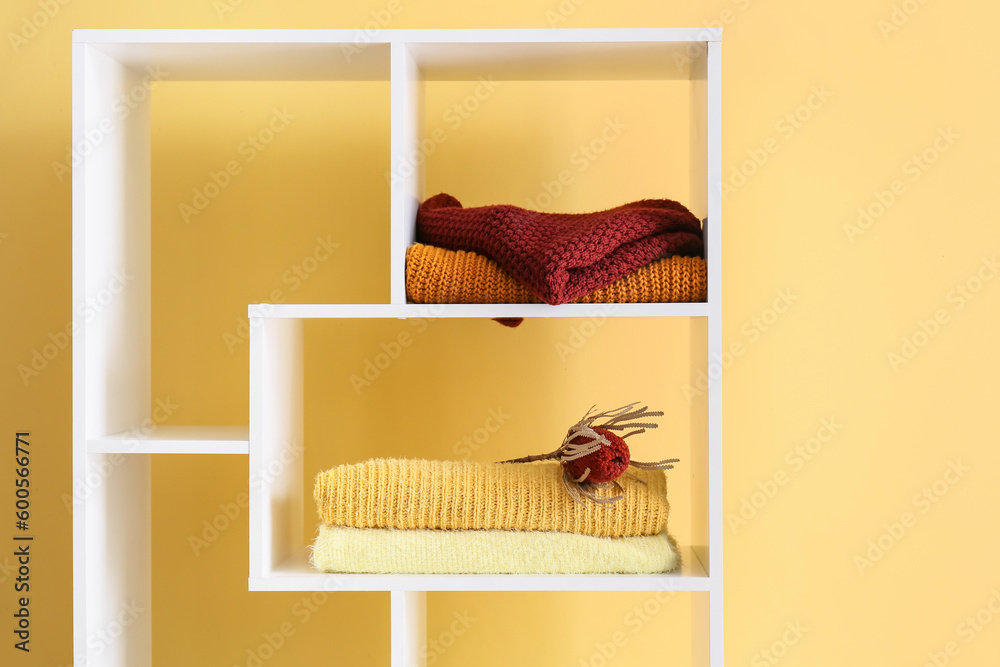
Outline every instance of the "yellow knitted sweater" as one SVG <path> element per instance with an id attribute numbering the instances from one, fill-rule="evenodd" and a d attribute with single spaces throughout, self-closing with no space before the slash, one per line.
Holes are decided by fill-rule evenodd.
<path id="1" fill-rule="evenodd" d="M 552 531 L 458 530 L 401 530 L 372 528 L 334 527 L 321 525 L 309 559 L 318 570 L 329 572 L 420 574 L 533 574 L 656 573 L 670 571 L 679 565 L 680 557 L 667 534 L 633 537 L 608 538 Z"/>
<path id="2" fill-rule="evenodd" d="M 326 525 L 365 528 L 559 531 L 609 537 L 652 535 L 666 531 L 669 506 L 666 495 L 666 476 L 663 471 L 634 469 L 629 472 L 647 483 L 625 478 L 621 480 L 626 498 L 610 505 L 587 502 L 584 506 L 573 500 L 563 485 L 561 464 L 553 461 L 519 464 L 482 463 L 463 461 L 434 461 L 415 459 L 371 459 L 361 463 L 338 466 L 317 475 L 314 492 L 320 519 Z"/>
<path id="3" fill-rule="evenodd" d="M 541 303 L 529 289 L 489 258 L 472 252 L 451 250 L 416 243 L 406 250 L 406 287 L 408 299 L 417 303 Z M 653 303 L 705 301 L 707 292 L 706 264 L 703 258 L 675 256 L 658 260 L 593 293 L 577 299 L 575 303 Z"/>

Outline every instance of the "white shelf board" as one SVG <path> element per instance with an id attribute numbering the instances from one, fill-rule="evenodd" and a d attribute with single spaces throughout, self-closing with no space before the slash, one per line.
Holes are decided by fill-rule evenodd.
<path id="1" fill-rule="evenodd" d="M 248 309 L 249 317 L 280 319 L 297 318 L 502 318 L 529 317 L 703 317 L 709 314 L 708 303 L 696 303 L 581 304 L 564 304 L 556 306 L 545 304 L 305 304 L 251 304 Z"/>
<path id="2" fill-rule="evenodd" d="M 557 42 L 478 42 L 473 43 L 429 42 L 407 44 L 424 80 L 472 80 L 487 76 L 494 80 L 517 81 L 592 80 L 598 81 L 621 80 L 667 80 L 686 79 L 690 76 L 688 49 L 691 42 L 672 42 L 600 41 L 571 43 Z"/>
<path id="3" fill-rule="evenodd" d="M 679 571 L 656 575 L 637 575 L 617 574 L 595 575 L 476 575 L 464 574 L 440 575 L 320 573 L 309 564 L 307 549 L 301 549 L 278 565 L 269 576 L 249 577 L 249 590 L 254 591 L 554 591 L 652 591 L 656 590 L 709 591 L 712 582 L 690 547 L 681 547 L 682 566 Z"/>
<path id="4" fill-rule="evenodd" d="M 389 81 L 389 49 L 387 45 L 370 45 L 362 49 L 352 43 L 196 43 L 192 44 L 107 42 L 89 45 L 133 70 L 142 71 L 148 67 L 158 68 L 157 74 L 165 81 Z M 345 49 L 351 53 L 350 60 L 344 56 Z"/>
<path id="5" fill-rule="evenodd" d="M 405 43 L 423 78 L 431 80 L 472 80 L 485 75 L 497 80 L 656 80 L 689 78 L 690 44 L 721 40 L 721 30 L 713 28 L 679 29 L 672 28 L 598 29 L 460 30 L 382 30 L 370 35 L 354 30 L 299 29 L 295 30 L 192 30 L 176 29 L 132 30 L 74 30 L 73 41 L 100 50 L 132 70 L 140 71 L 149 66 L 160 66 L 167 81 L 206 80 L 389 80 L 389 43 Z"/>
<path id="6" fill-rule="evenodd" d="M 199 426 L 159 425 L 147 435 L 132 430 L 87 440 L 87 453 L 165 454 L 238 454 L 247 455 L 249 451 L 249 428 L 244 426 Z"/>
<path id="7" fill-rule="evenodd" d="M 645 27 L 641 28 L 468 29 L 390 29 L 374 31 L 370 35 L 353 29 L 73 29 L 73 43 L 103 44 L 120 43 L 149 44 L 175 44 L 187 46 L 194 44 L 220 44 L 355 43 L 362 36 L 370 43 L 408 42 L 415 43 L 524 43 L 653 42 L 716 42 L 722 40 L 722 29 L 708 27 L 688 28 Z"/>

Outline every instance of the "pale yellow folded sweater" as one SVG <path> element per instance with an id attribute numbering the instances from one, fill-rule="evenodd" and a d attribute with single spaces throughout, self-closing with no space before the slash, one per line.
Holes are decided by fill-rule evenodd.
<path id="1" fill-rule="evenodd" d="M 678 566 L 680 560 L 675 547 L 666 534 L 637 537 L 609 538 L 557 532 L 526 531 L 404 530 L 321 526 L 310 558 L 315 568 L 327 572 L 426 574 L 581 574 L 612 573 L 640 574 L 668 572 Z"/>
<path id="2" fill-rule="evenodd" d="M 338 466 L 317 475 L 314 490 L 320 521 L 329 526 L 413 529 L 557 531 L 611 537 L 655 535 L 666 531 L 668 508 L 665 471 L 636 469 L 629 471 L 647 484 L 623 477 L 624 499 L 614 504 L 576 503 L 563 486 L 561 465 L 554 461 L 519 464 L 482 463 L 463 461 L 432 461 L 416 459 L 372 459 L 361 463 Z"/>

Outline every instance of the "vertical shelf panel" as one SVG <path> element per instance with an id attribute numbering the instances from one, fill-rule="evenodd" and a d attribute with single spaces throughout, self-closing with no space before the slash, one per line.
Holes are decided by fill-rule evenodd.
<path id="1" fill-rule="evenodd" d="M 390 279 L 390 302 L 397 305 L 406 303 L 405 278 L 405 251 L 415 241 L 415 220 L 419 201 L 423 193 L 423 158 L 421 152 L 421 136 L 423 125 L 421 95 L 421 74 L 408 46 L 394 41 L 391 45 L 391 148 L 390 171 L 391 200 Z"/>
<path id="2" fill-rule="evenodd" d="M 142 82 L 142 75 L 83 43 L 73 45 L 73 145 L 84 160 L 73 169 L 73 304 L 74 422 L 73 485 L 77 506 L 74 512 L 74 660 L 92 665 L 147 665 L 151 663 L 149 461 L 147 456 L 119 458 L 87 453 L 86 439 L 135 428 L 150 415 L 149 339 L 150 249 L 149 226 L 150 170 L 149 105 L 140 103 L 125 112 L 121 102 Z M 126 624 L 120 620 L 129 609 L 143 610 Z M 114 631 L 122 633 L 114 642 L 99 641 Z"/>
<path id="3" fill-rule="evenodd" d="M 721 651 L 714 662 L 715 653 L 713 652 L 712 639 L 715 629 L 712 623 L 710 604 L 710 593 L 697 593 L 692 595 L 691 606 L 691 624 L 692 632 L 691 639 L 692 645 L 691 649 L 692 667 L 703 667 L 722 666 L 721 657 Z"/>
<path id="4" fill-rule="evenodd" d="M 713 347 L 708 330 L 717 322 L 718 304 L 709 295 L 708 318 L 692 318 L 690 326 L 690 406 L 692 449 L 692 472 L 693 476 L 691 513 L 692 523 L 692 550 L 708 572 L 712 573 L 709 559 L 711 540 L 708 501 L 712 484 L 710 477 L 712 461 L 709 451 L 709 442 L 713 427 L 709 417 L 708 392 L 703 389 L 706 376 L 712 374 L 711 364 L 721 352 L 720 346 Z M 704 228 L 705 256 L 709 255 L 709 246 L 713 243 L 717 220 L 712 211 L 711 199 L 718 193 L 711 188 L 708 173 L 712 109 L 708 93 L 708 43 L 701 43 L 692 55 L 688 51 L 680 62 L 689 62 L 691 94 L 690 126 L 690 207 L 698 216 L 705 216 Z M 717 266 L 710 260 L 708 266 L 709 287 L 719 284 Z"/>
<path id="5" fill-rule="evenodd" d="M 84 584 L 75 583 L 74 589 L 78 598 L 82 587 L 85 599 L 83 623 L 78 623 L 74 652 L 74 663 L 103 667 L 148 667 L 151 663 L 152 626 L 151 621 L 151 587 L 150 460 L 148 455 L 131 455 L 112 462 L 112 455 L 93 454 L 86 457 L 84 478 L 89 493 L 83 512 L 75 511 L 74 516 L 82 515 L 86 522 L 87 538 L 84 553 Z M 94 485 L 90 480 L 102 480 Z"/>
<path id="6" fill-rule="evenodd" d="M 251 315 L 250 457 L 250 577 L 260 577 L 269 574 L 277 565 L 291 557 L 303 540 L 303 380 L 303 340 L 301 319 L 267 319 Z"/>
<path id="7" fill-rule="evenodd" d="M 707 120 L 708 236 L 706 255 L 709 274 L 708 295 L 709 310 L 708 323 L 708 361 L 721 360 L 722 351 L 721 252 L 721 42 L 707 42 Z M 708 507 L 710 552 L 707 566 L 711 579 L 710 601 L 711 635 L 711 666 L 720 667 L 724 664 L 723 617 L 723 501 L 722 396 L 721 368 L 718 380 L 709 379 L 708 400 Z"/>
<path id="8" fill-rule="evenodd" d="M 86 84 L 82 112 L 74 123 L 74 144 L 84 155 L 83 164 L 74 169 L 74 179 L 81 179 L 83 210 L 73 212 L 86 218 L 88 242 L 77 246 L 78 282 L 84 288 L 73 314 L 84 334 L 82 350 L 86 363 L 85 410 L 88 438 L 135 428 L 150 412 L 150 104 L 146 101 L 127 108 L 120 100 L 129 98 L 133 89 L 144 89 L 141 75 L 94 48 L 82 47 L 81 56 Z"/>
<path id="9" fill-rule="evenodd" d="M 691 542 L 693 554 L 709 573 L 709 530 L 710 520 L 708 508 L 710 466 L 708 448 L 709 434 L 708 401 L 707 394 L 699 388 L 699 378 L 709 370 L 709 357 L 706 348 L 708 321 L 704 316 L 690 320 L 690 374 L 688 382 L 690 395 L 690 422 L 691 452 L 690 456 L 691 494 Z"/>
<path id="10" fill-rule="evenodd" d="M 391 595 L 391 667 L 427 667 L 427 651 L 421 651 L 421 647 L 426 645 L 426 591 L 408 591 L 392 590 Z"/>
<path id="11" fill-rule="evenodd" d="M 707 68 L 708 62 L 708 45 L 701 45 L 690 63 L 690 77 L 691 97 L 689 123 L 690 141 L 690 152 L 689 161 L 690 165 L 688 207 L 699 217 L 709 216 L 709 199 L 718 192 L 709 187 L 708 162 L 709 124 L 708 120 L 709 112 Z"/>

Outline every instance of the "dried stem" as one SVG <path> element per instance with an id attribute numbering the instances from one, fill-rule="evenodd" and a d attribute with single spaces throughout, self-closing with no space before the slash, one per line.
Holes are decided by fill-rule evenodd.
<path id="1" fill-rule="evenodd" d="M 660 470 L 673 469 L 673 463 L 677 463 L 681 460 L 675 458 L 674 459 L 670 459 L 653 462 L 641 462 L 633 460 L 630 463 L 631 466 L 646 470 Z"/>
<path id="2" fill-rule="evenodd" d="M 547 454 L 527 456 L 519 458 L 502 461 L 498 463 L 526 463 L 545 460 L 549 460 L 559 458 L 562 450 L 556 450 Z"/>

